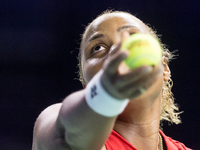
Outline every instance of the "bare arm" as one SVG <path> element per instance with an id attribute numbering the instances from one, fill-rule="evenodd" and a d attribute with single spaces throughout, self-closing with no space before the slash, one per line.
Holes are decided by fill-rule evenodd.
<path id="1" fill-rule="evenodd" d="M 62 104 L 56 104 L 49 107 L 44 110 L 39 116 L 36 122 L 34 129 L 33 145 L 32 150 L 49 150 L 53 149 L 64 150 L 92 150 L 96 149 L 97 150 L 102 148 L 111 131 L 116 117 L 110 118 L 104 117 L 96 113 L 88 107 L 85 101 L 84 96 L 84 90 L 77 92 L 72 94 L 65 99 Z"/>
<path id="2" fill-rule="evenodd" d="M 59 107 L 52 106 L 43 111 L 36 121 L 34 133 L 34 140 L 33 144 L 34 150 L 42 150 L 45 148 L 50 149 L 50 145 L 54 144 L 55 145 L 60 145 L 55 141 L 59 141 L 63 140 L 62 143 L 66 143 L 66 147 L 70 147 L 73 150 L 99 150 L 103 148 L 105 143 L 113 128 L 113 126 L 117 116 L 113 117 L 106 117 L 98 114 L 91 109 L 87 104 L 85 98 L 85 90 L 81 90 L 72 94 L 67 97 Z M 123 54 L 118 54 L 115 58 L 119 57 Z M 118 61 L 121 62 L 123 57 Z"/>
<path id="3" fill-rule="evenodd" d="M 70 95 L 63 101 L 62 105 L 54 106 L 46 109 L 39 117 L 35 125 L 34 138 L 33 150 L 49 150 L 53 149 L 62 150 L 98 150 L 102 149 L 113 128 L 115 121 L 117 117 L 105 117 L 94 112 L 87 104 L 85 98 L 85 90 L 81 90 Z M 111 57 L 107 59 L 104 65 L 104 72 L 102 76 L 102 84 L 108 93 L 112 96 L 118 99 L 131 98 L 135 98 L 141 94 L 137 89 L 147 83 L 151 83 L 157 79 L 151 77 L 156 75 L 160 69 L 155 70 L 150 73 L 149 67 L 142 67 L 122 75 L 118 73 L 118 68 L 123 59 L 125 59 L 127 54 L 120 52 L 118 47 Z M 146 89 L 150 88 L 150 84 L 147 84 Z M 119 89 L 126 89 L 122 91 Z"/>
<path id="4" fill-rule="evenodd" d="M 85 97 L 85 90 L 83 90 L 72 94 L 64 100 L 59 116 L 59 121 L 61 125 L 65 127 L 65 140 L 70 146 L 76 150 L 99 150 L 103 147 L 113 128 L 115 121 L 117 117 L 107 117 L 100 115 L 96 113 L 90 108 L 86 102 Z M 117 47 L 113 53 L 111 57 L 106 60 L 103 67 L 104 71 L 102 78 L 102 84 L 107 91 L 109 91 L 109 94 L 117 99 L 134 98 L 142 94 L 137 89 L 147 83 L 152 82 L 156 79 L 151 77 L 155 76 L 160 69 L 156 70 L 152 73 L 150 67 L 142 67 L 129 72 L 124 74 L 119 74 L 118 69 L 122 61 L 126 58 L 128 54 L 124 52 L 119 51 L 120 47 Z M 125 92 L 120 92 L 119 93 L 120 89 L 125 89 Z M 114 80 L 115 84 L 110 82 Z M 149 86 L 145 88 L 149 88 Z"/>
<path id="5" fill-rule="evenodd" d="M 91 110 L 85 101 L 84 90 L 82 90 L 71 95 L 64 100 L 59 116 L 59 121 L 65 128 L 65 137 L 67 142 L 73 149 L 82 150 L 92 150 L 96 149 L 97 150 L 102 148 L 110 133 L 113 127 L 116 117 L 109 118 L 100 115 Z"/>
<path id="6" fill-rule="evenodd" d="M 55 104 L 48 107 L 40 114 L 36 121 L 34 128 L 33 139 L 32 150 L 51 150 L 58 149 L 58 145 L 60 146 L 59 150 L 63 150 L 62 149 L 61 147 L 65 147 L 65 150 L 70 150 L 65 141 L 62 137 L 62 134 L 59 133 L 61 133 L 57 121 L 58 116 L 62 103 L 58 103 L 60 104 Z"/>

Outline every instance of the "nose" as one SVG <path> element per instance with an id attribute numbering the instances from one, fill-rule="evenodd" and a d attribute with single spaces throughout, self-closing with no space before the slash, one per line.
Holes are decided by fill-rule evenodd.
<path id="1" fill-rule="evenodd" d="M 115 38 L 112 38 L 113 45 L 111 47 L 109 51 L 109 56 L 115 53 L 120 50 L 121 46 L 121 45 L 123 42 L 124 41 L 128 38 L 130 37 L 130 33 L 126 31 L 124 31 L 120 32 L 115 34 L 117 35 L 113 36 L 111 36 Z"/>
<path id="2" fill-rule="evenodd" d="M 126 31 L 122 31 L 124 32 L 117 33 L 117 34 L 113 40 L 113 44 L 110 49 L 109 54 L 116 53 L 114 52 L 120 50 L 122 42 L 129 38 L 130 37 L 130 33 Z"/>
<path id="3" fill-rule="evenodd" d="M 112 45 L 109 52 L 109 56 L 112 55 L 117 52 L 120 51 L 121 45 L 120 41 L 119 43 Z"/>

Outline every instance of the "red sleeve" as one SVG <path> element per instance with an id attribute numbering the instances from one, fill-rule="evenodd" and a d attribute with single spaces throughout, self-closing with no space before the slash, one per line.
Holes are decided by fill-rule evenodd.
<path id="1" fill-rule="evenodd" d="M 189 148 L 188 148 L 182 143 L 172 139 L 168 137 L 169 140 L 175 145 L 176 145 L 176 147 L 180 150 L 193 150 Z"/>
<path id="2" fill-rule="evenodd" d="M 105 145 L 107 149 L 108 150 L 138 150 L 133 146 L 125 139 L 119 134 L 115 131 L 113 130 L 111 134 L 105 144 Z M 165 142 L 167 146 L 167 150 L 193 150 L 189 148 L 188 148 L 182 143 L 178 141 L 174 140 L 171 138 L 167 136 L 160 130 L 161 131 L 159 131 L 162 136 L 163 137 Z"/>
<path id="3" fill-rule="evenodd" d="M 112 132 L 105 144 L 105 145 L 107 149 L 108 150 L 138 150 L 133 146 L 127 141 L 119 134 L 115 131 L 113 129 Z"/>
<path id="4" fill-rule="evenodd" d="M 159 133 L 160 131 L 160 133 L 163 137 L 167 146 L 167 149 L 170 150 L 191 150 L 193 149 L 188 148 L 182 143 L 178 141 L 174 140 L 171 138 L 167 136 L 160 130 Z"/>

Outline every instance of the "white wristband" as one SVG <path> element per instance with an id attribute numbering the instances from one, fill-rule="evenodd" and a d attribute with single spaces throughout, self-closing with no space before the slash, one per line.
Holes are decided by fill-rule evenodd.
<path id="1" fill-rule="evenodd" d="M 101 84 L 101 80 L 100 79 L 103 72 L 103 70 L 100 70 L 91 80 L 86 87 L 86 90 L 85 95 L 86 101 L 90 108 L 94 110 L 95 112 L 99 114 L 107 117 L 111 117 L 116 116 L 123 112 L 129 101 L 128 99 L 123 100 L 119 100 L 109 95 L 104 89 Z"/>

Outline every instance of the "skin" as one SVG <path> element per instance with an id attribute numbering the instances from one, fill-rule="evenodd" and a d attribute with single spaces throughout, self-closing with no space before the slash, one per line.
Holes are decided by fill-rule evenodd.
<path id="1" fill-rule="evenodd" d="M 140 32 L 149 34 L 147 29 L 144 24 L 133 16 L 123 13 L 116 13 L 103 15 L 92 22 L 83 38 L 83 43 L 81 49 L 83 75 L 86 83 L 86 85 L 100 69 L 104 70 L 103 74 L 101 77 L 101 82 L 106 91 L 112 96 L 120 100 L 127 98 L 131 99 L 123 113 L 118 116 L 112 117 L 104 117 L 94 112 L 87 104 L 85 100 L 85 90 L 78 91 L 66 97 L 62 104 L 56 104 L 49 107 L 42 112 L 38 118 L 35 125 L 33 141 L 33 150 L 49 150 L 53 149 L 64 150 L 106 150 L 104 145 L 113 128 L 115 130 L 120 134 L 130 143 L 138 149 L 143 150 L 149 149 L 154 150 L 158 150 L 158 136 L 160 117 L 161 95 L 163 81 L 167 81 L 170 76 L 170 71 L 164 58 L 162 60 L 159 64 L 153 67 L 149 66 L 143 66 L 137 69 L 130 70 L 124 66 L 123 61 L 128 55 L 128 51 L 123 52 L 120 50 L 121 42 L 127 38 L 132 34 Z M 141 93 L 141 88 L 146 89 L 145 93 Z"/>

